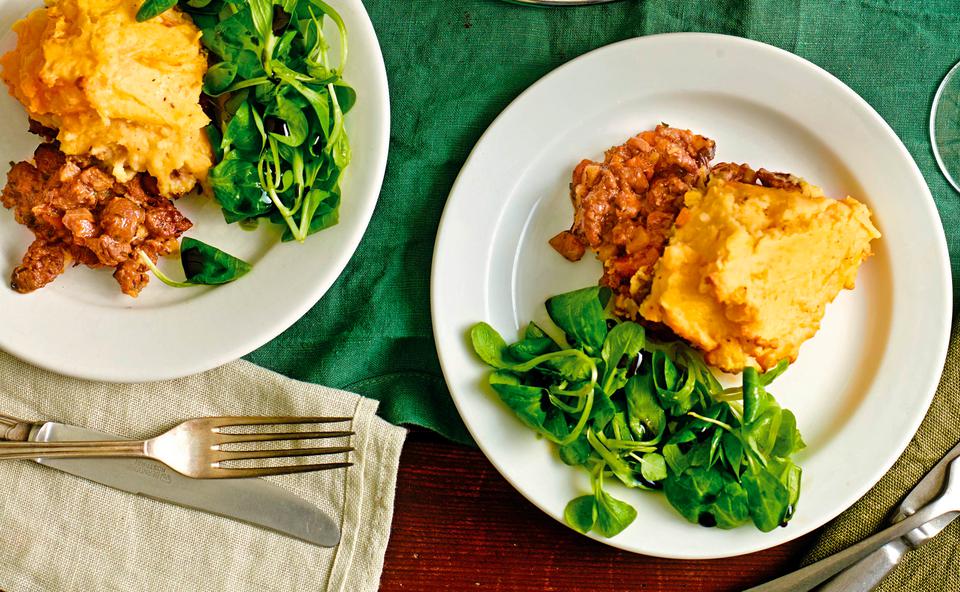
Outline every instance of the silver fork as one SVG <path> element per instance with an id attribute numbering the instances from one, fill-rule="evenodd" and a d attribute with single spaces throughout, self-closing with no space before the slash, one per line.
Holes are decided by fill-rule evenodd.
<path id="1" fill-rule="evenodd" d="M 0 442 L 0 460 L 12 459 L 113 457 L 153 459 L 188 477 L 207 479 L 230 478 L 246 478 L 344 468 L 354 464 L 349 462 L 259 467 L 224 467 L 223 462 L 259 459 L 272 459 L 337 454 L 353 451 L 353 447 L 345 446 L 258 450 L 224 450 L 224 445 L 261 442 L 347 437 L 353 435 L 352 431 L 329 431 L 226 434 L 224 428 L 267 425 L 286 426 L 301 424 L 321 424 L 351 421 L 349 417 L 247 417 L 235 416 L 198 418 L 186 421 L 157 437 L 142 441 L 64 442 Z"/>
<path id="2" fill-rule="evenodd" d="M 912 515 L 878 533 L 843 551 L 780 578 L 750 589 L 744 592 L 801 592 L 808 591 L 891 542 L 941 516 L 956 516 L 960 511 L 960 457 L 950 462 L 944 488 L 937 498 Z"/>

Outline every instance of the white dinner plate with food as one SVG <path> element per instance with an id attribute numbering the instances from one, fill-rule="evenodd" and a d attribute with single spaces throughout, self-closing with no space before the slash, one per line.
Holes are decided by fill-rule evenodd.
<path id="1" fill-rule="evenodd" d="M 346 133 L 352 148 L 352 158 L 342 175 L 339 223 L 306 238 L 305 242 L 280 242 L 284 227 L 264 219 L 252 230 L 228 223 L 214 198 L 188 194 L 174 203 L 194 224 L 185 236 L 197 238 L 253 265 L 250 273 L 226 285 L 174 289 L 153 278 L 136 299 L 122 293 L 109 268 L 71 267 L 50 284 L 25 295 L 11 289 L 11 276 L 35 236 L 16 221 L 10 209 L 0 209 L 0 349 L 35 365 L 67 375 L 100 381 L 135 382 L 183 377 L 235 360 L 269 341 L 294 323 L 320 299 L 342 272 L 361 240 L 376 205 L 386 165 L 390 121 L 387 78 L 377 36 L 360 0 L 330 0 L 329 4 L 340 14 L 348 36 L 349 56 L 341 78 L 356 90 L 356 102 L 345 118 Z M 40 139 L 29 133 L 26 109 L 4 89 L 0 94 L 0 149 L 4 163 L 29 160 Z M 3 32 L 2 54 L 16 47 L 17 35 L 10 29 L 16 21 L 44 4 L 39 0 L 9 0 L 0 4 L 0 28 Z M 310 112 L 307 102 L 290 91 L 285 108 L 290 118 L 275 126 L 268 116 L 266 133 L 296 137 L 294 120 L 308 124 L 289 109 Z M 328 18 L 322 26 L 328 38 L 330 69 L 342 58 L 336 24 Z M 175 279 L 184 277 L 177 258 L 160 258 L 159 268 Z M 131 2 L 87 4 L 113 11 L 130 11 Z M 156 51 L 155 47 L 126 40 L 128 51 Z M 273 31 L 291 31 L 293 26 L 273 20 Z M 277 44 L 275 56 L 291 51 L 289 41 Z M 242 76 L 229 66 L 216 72 L 223 75 Z M 6 184 L 8 167 L 0 171 L 0 187 Z M 259 195 L 268 206 L 270 198 L 265 190 Z M 112 117 L 126 117 L 119 106 Z M 273 84 L 274 79 L 261 78 L 261 84 Z M 100 114 L 111 112 L 110 106 L 100 107 Z M 258 56 L 250 50 L 247 56 L 255 62 Z M 111 126 L 110 116 L 100 122 Z"/>
<path id="2" fill-rule="evenodd" d="M 779 404 L 793 412 L 806 446 L 793 457 L 803 470 L 799 502 L 787 526 L 762 532 L 748 523 L 733 529 L 705 528 L 681 517 L 660 493 L 624 487 L 608 476 L 607 491 L 636 509 L 637 517 L 610 539 L 590 531 L 590 537 L 629 551 L 670 558 L 701 559 L 739 555 L 772 547 L 817 529 L 855 502 L 894 464 L 924 417 L 941 375 L 949 337 L 952 298 L 950 268 L 943 229 L 932 196 L 908 151 L 883 119 L 856 93 L 818 66 L 775 47 L 739 38 L 708 34 L 684 33 L 637 38 L 601 48 L 566 64 L 529 88 L 500 115 L 474 148 L 449 197 L 439 231 L 432 276 L 432 310 L 435 335 L 444 374 L 462 418 L 486 456 L 518 491 L 561 523 L 569 501 L 591 491 L 588 472 L 562 463 L 553 444 L 524 425 L 488 384 L 490 369 L 472 352 L 470 330 L 478 321 L 486 322 L 512 343 L 532 320 L 550 332 L 556 330 L 543 307 L 547 297 L 596 285 L 604 269 L 590 251 L 576 264 L 560 256 L 547 241 L 572 225 L 571 172 L 584 159 L 603 162 L 605 150 L 663 122 L 679 130 L 689 129 L 716 142 L 713 163 L 732 162 L 796 174 L 834 198 L 852 196 L 867 206 L 882 237 L 872 241 L 872 255 L 859 266 L 855 289 L 842 290 L 827 307 L 818 332 L 801 346 L 797 360 L 769 387 Z M 799 280 L 783 277 L 783 294 Z M 720 380 L 739 385 L 737 377 L 725 376 Z"/>

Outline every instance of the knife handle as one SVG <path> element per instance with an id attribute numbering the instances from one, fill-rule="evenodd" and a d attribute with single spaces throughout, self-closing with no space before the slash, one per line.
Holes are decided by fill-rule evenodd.
<path id="1" fill-rule="evenodd" d="M 869 592 L 875 589 L 883 578 L 898 564 L 909 548 L 901 539 L 890 543 L 842 572 L 818 589 L 817 592 Z"/>
<path id="2" fill-rule="evenodd" d="M 0 460 L 31 460 L 39 458 L 85 458 L 108 457 L 146 457 L 144 441 L 104 441 L 99 442 L 0 442 Z"/>
<path id="3" fill-rule="evenodd" d="M 951 476 L 945 491 L 940 497 L 926 506 L 915 514 L 838 553 L 802 568 L 792 573 L 762 585 L 749 589 L 748 592 L 801 592 L 812 590 L 837 575 L 842 571 L 877 551 L 887 544 L 900 538 L 915 529 L 932 520 L 948 514 L 954 517 L 959 513 L 957 494 L 960 490 L 960 470 Z M 960 460 L 954 460 L 951 465 L 955 463 L 960 469 Z"/>

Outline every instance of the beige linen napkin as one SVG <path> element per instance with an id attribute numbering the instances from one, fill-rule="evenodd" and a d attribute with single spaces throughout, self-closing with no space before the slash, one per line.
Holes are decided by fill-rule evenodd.
<path id="1" fill-rule="evenodd" d="M 27 461 L 0 461 L 0 589 L 6 592 L 115 591 L 360 591 L 377 590 L 391 525 L 397 469 L 405 431 L 374 416 L 377 402 L 350 393 L 294 381 L 242 361 L 181 380 L 135 385 L 111 385 L 70 379 L 35 368 L 0 352 L 0 411 L 29 420 L 54 420 L 133 438 L 150 437 L 186 418 L 213 415 L 303 415 L 354 416 L 353 468 L 272 478 L 276 484 L 321 507 L 342 527 L 342 540 L 338 548 L 324 549 L 234 521 L 121 492 Z"/>

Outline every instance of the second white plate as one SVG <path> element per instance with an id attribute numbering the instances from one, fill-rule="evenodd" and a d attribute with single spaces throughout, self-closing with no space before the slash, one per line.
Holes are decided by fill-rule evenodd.
<path id="1" fill-rule="evenodd" d="M 108 269 L 70 269 L 56 281 L 33 294 L 21 295 L 0 284 L 0 348 L 36 365 L 71 376 L 104 381 L 135 382 L 182 377 L 232 361 L 266 343 L 294 323 L 322 297 L 343 270 L 363 236 L 377 202 L 385 170 L 389 140 L 390 119 L 387 77 L 376 34 L 360 0 L 342 0 L 330 3 L 341 13 L 349 32 L 350 54 L 344 78 L 357 89 L 358 101 L 346 120 L 354 157 L 345 172 L 339 225 L 310 237 L 304 244 L 280 242 L 280 228 L 265 222 L 254 232 L 248 232 L 226 223 L 215 200 L 188 196 L 177 204 L 195 224 L 187 235 L 203 240 L 254 264 L 254 269 L 238 282 L 215 288 L 170 289 L 154 279 L 136 300 L 122 294 Z M 2 163 L 29 158 L 40 140 L 27 133 L 27 112 L 2 89 L 0 93 L 0 151 Z M 15 222 L 12 213 L 0 208 L 0 279 L 5 285 L 33 237 L 29 231 Z M 0 31 L 8 31 L 14 21 L 43 4 L 40 0 L 6 0 L 0 3 Z M 12 48 L 16 36 L 10 31 L 0 46 L 0 53 Z M 5 184 L 6 168 L 0 172 L 0 188 Z"/>
<path id="2" fill-rule="evenodd" d="M 636 506 L 639 518 L 621 534 L 604 542 L 631 551 L 665 557 L 699 559 L 737 555 L 775 546 L 821 526 L 863 495 L 897 459 L 923 418 L 940 377 L 949 335 L 952 291 L 946 243 L 934 202 L 914 161 L 891 129 L 869 105 L 837 79 L 811 63 L 778 48 L 738 38 L 704 34 L 671 34 L 630 40 L 597 50 L 560 68 L 530 88 L 501 115 L 478 143 L 452 191 L 441 224 L 433 267 L 432 304 L 435 334 L 445 377 L 465 423 L 488 458 L 523 495 L 559 521 L 567 501 L 590 490 L 586 473 L 563 465 L 552 446 L 521 424 L 484 383 L 487 370 L 472 353 L 466 335 L 473 322 L 488 321 L 510 340 L 530 320 L 548 322 L 542 303 L 548 296 L 597 283 L 601 267 L 589 257 L 575 265 L 564 260 L 547 245 L 548 238 L 570 225 L 572 210 L 567 193 L 571 170 L 582 157 L 600 159 L 604 150 L 662 121 L 703 134 L 717 141 L 717 162 L 734 161 L 799 174 L 837 198 L 850 194 L 870 205 L 883 237 L 859 274 L 856 291 L 844 291 L 828 309 L 820 332 L 802 348 L 799 360 L 773 385 L 778 401 L 795 412 L 808 448 L 797 457 L 804 470 L 800 506 L 789 526 L 765 534 L 748 525 L 728 532 L 689 524 L 659 494 L 619 488 L 614 494 Z"/>

